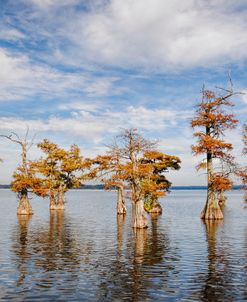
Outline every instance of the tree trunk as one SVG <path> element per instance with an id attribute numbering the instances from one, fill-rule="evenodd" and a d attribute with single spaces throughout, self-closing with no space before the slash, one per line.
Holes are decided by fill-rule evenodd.
<path id="1" fill-rule="evenodd" d="M 225 206 L 226 201 L 227 199 L 225 195 L 225 191 L 223 190 L 221 190 L 219 194 L 219 205 L 222 210 Z"/>
<path id="2" fill-rule="evenodd" d="M 20 199 L 17 210 L 17 215 L 32 215 L 33 213 L 33 212 L 32 208 L 28 199 L 28 195 L 26 189 L 25 191 L 20 193 Z"/>
<path id="3" fill-rule="evenodd" d="M 162 214 L 162 208 L 160 204 L 157 200 L 156 201 L 154 198 L 152 207 L 149 211 L 150 214 Z"/>
<path id="4" fill-rule="evenodd" d="M 214 220 L 223 219 L 223 214 L 219 205 L 218 201 L 216 197 L 216 193 L 213 184 L 213 171 L 212 154 L 208 152 L 207 157 L 207 163 L 208 181 L 208 185 L 207 198 L 205 206 L 202 212 L 201 213 L 201 219 L 210 220 Z"/>
<path id="5" fill-rule="evenodd" d="M 223 213 L 221 209 L 217 199 L 216 198 L 215 192 L 209 190 L 206 203 L 204 208 L 202 212 L 201 213 L 201 219 L 208 220 L 214 220 L 223 219 Z"/>
<path id="6" fill-rule="evenodd" d="M 118 197 L 117 206 L 117 214 L 126 214 L 127 210 L 126 209 L 124 195 L 124 190 L 122 186 L 121 186 L 117 188 L 117 199 Z"/>
<path id="7" fill-rule="evenodd" d="M 145 210 L 144 209 L 144 203 L 142 199 L 139 200 L 135 202 L 132 202 L 132 227 L 134 228 L 143 229 L 141 228 L 146 228 L 148 227 L 147 224 L 148 223 Z"/>
<path id="8" fill-rule="evenodd" d="M 245 193 L 244 196 L 244 202 L 247 203 L 247 193 Z"/>
<path id="9" fill-rule="evenodd" d="M 52 190 L 50 193 L 50 210 L 64 210 L 65 207 L 64 202 L 64 191 L 60 189 L 59 189 L 56 191 Z"/>

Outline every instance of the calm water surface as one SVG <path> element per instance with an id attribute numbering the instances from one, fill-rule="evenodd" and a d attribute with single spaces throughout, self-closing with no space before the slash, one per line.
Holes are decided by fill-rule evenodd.
<path id="1" fill-rule="evenodd" d="M 49 213 L 48 201 L 35 197 L 31 200 L 35 214 L 30 218 L 16 217 L 16 196 L 8 190 L 0 190 L 0 209 L 1 213 L 0 226 L 0 301 L 7 301 L 247 301 L 247 210 L 241 202 L 242 192 L 229 192 L 224 221 L 205 224 L 198 218 L 205 199 L 206 191 L 175 191 L 161 201 L 165 212 L 160 217 L 149 218 L 149 229 L 133 232 L 131 225 L 130 204 L 128 204 L 129 214 L 124 218 L 117 218 L 115 213 L 116 201 L 116 192 L 92 191 L 72 191 L 67 194 L 66 210 L 62 213 Z"/>

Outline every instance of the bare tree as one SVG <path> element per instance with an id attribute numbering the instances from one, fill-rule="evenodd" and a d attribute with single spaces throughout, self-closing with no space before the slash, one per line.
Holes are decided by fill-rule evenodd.
<path id="1" fill-rule="evenodd" d="M 35 136 L 35 134 L 30 142 L 28 142 L 29 127 L 27 128 L 24 138 L 21 139 L 17 133 L 12 132 L 8 135 L 0 135 L 0 137 L 5 138 L 14 143 L 18 144 L 21 148 L 21 163 L 17 168 L 13 175 L 13 180 L 11 184 L 11 189 L 18 194 L 19 200 L 17 211 L 17 215 L 29 215 L 34 214 L 28 197 L 28 189 L 32 187 L 32 182 L 34 181 L 34 177 L 31 171 L 29 166 L 29 162 L 27 158 L 27 154 L 30 148 L 32 147 Z"/>

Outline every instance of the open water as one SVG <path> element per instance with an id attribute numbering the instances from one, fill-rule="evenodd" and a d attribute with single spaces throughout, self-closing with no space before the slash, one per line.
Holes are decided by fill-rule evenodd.
<path id="1" fill-rule="evenodd" d="M 160 217 L 149 218 L 149 229 L 134 232 L 131 226 L 130 202 L 128 202 L 128 213 L 125 218 L 116 216 L 116 192 L 78 190 L 70 191 L 66 197 L 66 211 L 50 214 L 48 201 L 33 196 L 31 201 L 35 214 L 30 218 L 16 217 L 17 196 L 8 190 L 0 190 L 0 301 L 213 301 L 247 301 L 247 210 L 242 202 L 242 191 L 229 192 L 224 221 L 204 224 L 198 216 L 204 204 L 207 191 L 174 191 L 161 200 L 164 211 Z"/>

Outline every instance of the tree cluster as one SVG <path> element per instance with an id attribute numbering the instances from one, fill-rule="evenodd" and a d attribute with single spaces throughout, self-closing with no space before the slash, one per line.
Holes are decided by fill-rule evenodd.
<path id="1" fill-rule="evenodd" d="M 124 129 L 115 139 L 113 144 L 109 146 L 107 152 L 94 158 L 83 158 L 77 145 L 73 145 L 67 150 L 46 139 L 37 144 L 38 148 L 43 152 L 43 156 L 37 160 L 28 160 L 27 153 L 34 141 L 28 142 L 28 130 L 23 140 L 15 132 L 8 135 L 1 135 L 12 142 L 20 145 L 22 160 L 13 175 L 12 190 L 18 194 L 20 200 L 17 211 L 18 214 L 32 214 L 32 209 L 28 197 L 28 191 L 42 197 L 49 197 L 51 210 L 64 210 L 65 193 L 70 189 L 80 187 L 85 181 L 92 180 L 102 182 L 106 189 L 116 188 L 117 192 L 117 214 L 125 214 L 127 210 L 125 202 L 127 190 L 130 195 L 132 206 L 133 228 L 147 228 L 146 212 L 161 214 L 162 208 L 158 199 L 167 194 L 171 185 L 165 174 L 170 170 L 180 170 L 181 159 L 176 156 L 166 154 L 157 150 L 157 143 L 145 138 L 135 129 Z M 206 202 L 200 218 L 207 220 L 223 219 L 223 209 L 226 199 L 225 192 L 232 189 L 233 184 L 232 175 L 238 176 L 242 181 L 245 192 L 245 199 L 247 203 L 247 166 L 240 167 L 231 152 L 233 148 L 232 142 L 224 140 L 226 131 L 236 128 L 238 121 L 229 110 L 233 105 L 231 98 L 237 94 L 232 88 L 232 84 L 230 79 L 231 85 L 230 89 L 207 90 L 203 88 L 201 102 L 197 105 L 195 115 L 191 121 L 192 128 L 198 130 L 193 134 L 197 141 L 192 147 L 193 154 L 204 156 L 197 166 L 197 170 L 204 169 L 207 173 L 207 182 L 208 186 Z M 247 155 L 247 124 L 243 131 L 243 154 Z"/>
<path id="2" fill-rule="evenodd" d="M 117 188 L 117 214 L 125 214 L 127 210 L 125 204 L 125 188 L 129 189 L 131 193 L 133 220 L 133 228 L 143 228 L 147 227 L 147 221 L 145 207 L 147 212 L 161 212 L 161 207 L 158 202 L 158 198 L 165 195 L 171 184 L 165 177 L 165 173 L 170 169 L 178 170 L 180 167 L 180 159 L 175 156 L 165 154 L 156 149 L 156 143 L 148 140 L 138 133 L 137 129 L 129 129 L 124 131 L 115 138 L 115 143 L 109 147 L 106 154 L 97 156 L 94 158 L 84 158 L 80 153 L 79 146 L 73 145 L 67 150 L 46 139 L 36 145 L 45 154 L 37 160 L 28 160 L 27 155 L 27 149 L 33 144 L 28 144 L 26 135 L 25 139 L 21 140 L 17 134 L 13 134 L 4 137 L 22 146 L 22 162 L 13 175 L 13 179 L 11 187 L 14 192 L 17 192 L 19 197 L 18 214 L 32 214 L 33 211 L 28 198 L 28 192 L 31 192 L 41 197 L 48 197 L 50 200 L 50 210 L 64 210 L 65 194 L 69 189 L 80 187 L 87 180 L 99 180 L 104 183 L 106 189 L 113 188 Z M 14 140 L 13 135 L 19 138 Z"/>

